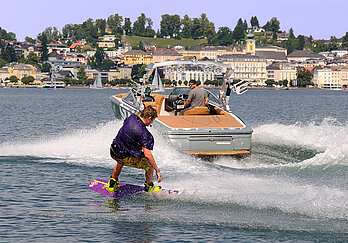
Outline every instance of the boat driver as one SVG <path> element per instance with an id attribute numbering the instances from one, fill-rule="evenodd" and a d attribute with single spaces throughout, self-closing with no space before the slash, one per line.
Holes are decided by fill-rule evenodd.
<path id="1" fill-rule="evenodd" d="M 109 193 L 112 193 L 120 189 L 118 178 L 124 165 L 127 166 L 140 169 L 144 169 L 146 178 L 144 191 L 148 192 L 157 192 L 162 190 L 160 186 L 154 186 L 152 180 L 154 171 L 155 169 L 158 183 L 162 180 L 160 171 L 151 152 L 154 144 L 154 139 L 151 133 L 147 129 L 146 127 L 153 123 L 153 122 L 157 116 L 157 111 L 152 106 L 148 106 L 141 112 L 140 116 L 136 114 L 133 114 L 126 118 L 123 125 L 116 136 L 111 145 L 110 152 L 111 157 L 117 162 L 106 188 Z"/>
<path id="2" fill-rule="evenodd" d="M 196 80 L 190 80 L 189 85 L 191 90 L 190 91 L 188 98 L 185 103 L 184 106 L 185 107 L 184 109 L 180 111 L 180 115 L 184 115 L 185 112 L 194 108 L 194 107 L 205 106 L 208 104 L 209 100 L 206 93 L 203 88 L 198 87 L 197 82 Z"/>

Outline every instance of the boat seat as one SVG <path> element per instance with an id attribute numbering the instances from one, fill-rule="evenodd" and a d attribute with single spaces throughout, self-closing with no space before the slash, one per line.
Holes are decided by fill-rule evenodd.
<path id="1" fill-rule="evenodd" d="M 162 104 L 165 97 L 164 95 L 157 94 L 154 93 L 150 95 L 153 96 L 155 100 L 154 102 L 144 102 L 144 105 L 147 106 L 151 105 L 154 109 L 156 109 L 158 116 L 160 113 Z"/>
<path id="2" fill-rule="evenodd" d="M 117 97 L 122 99 L 123 98 L 128 94 L 126 93 L 121 93 L 116 95 Z"/>
<path id="3" fill-rule="evenodd" d="M 207 106 L 204 106 L 200 107 L 194 107 L 193 109 L 187 110 L 184 114 L 184 116 L 191 115 L 210 115 L 210 111 Z"/>

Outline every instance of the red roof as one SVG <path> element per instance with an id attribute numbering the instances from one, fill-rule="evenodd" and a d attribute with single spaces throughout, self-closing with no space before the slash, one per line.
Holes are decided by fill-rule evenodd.
<path id="1" fill-rule="evenodd" d="M 305 67 L 305 69 L 309 70 L 307 71 L 311 71 L 315 68 L 313 67 Z"/>

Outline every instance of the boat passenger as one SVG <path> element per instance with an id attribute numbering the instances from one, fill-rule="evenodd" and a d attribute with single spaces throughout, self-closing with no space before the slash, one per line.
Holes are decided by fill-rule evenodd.
<path id="1" fill-rule="evenodd" d="M 186 101 L 184 105 L 185 108 L 184 109 L 180 111 L 180 115 L 184 115 L 185 112 L 194 108 L 194 107 L 205 106 L 208 104 L 209 100 L 205 91 L 197 85 L 197 81 L 193 80 L 190 80 L 189 85 L 191 89 L 187 100 Z"/>
<path id="2" fill-rule="evenodd" d="M 154 171 L 155 169 L 158 183 L 162 180 L 160 171 L 151 152 L 154 144 L 154 139 L 151 133 L 147 130 L 146 126 L 150 126 L 157 116 L 157 111 L 151 106 L 147 106 L 141 113 L 140 115 L 133 114 L 126 118 L 123 125 L 116 136 L 111 145 L 110 152 L 111 157 L 117 162 L 106 188 L 109 193 L 112 193 L 116 191 L 120 188 L 118 178 L 124 165 L 127 166 L 140 169 L 144 169 L 146 178 L 144 190 L 148 192 L 153 191 L 161 191 L 161 186 L 154 186 L 152 180 Z"/>

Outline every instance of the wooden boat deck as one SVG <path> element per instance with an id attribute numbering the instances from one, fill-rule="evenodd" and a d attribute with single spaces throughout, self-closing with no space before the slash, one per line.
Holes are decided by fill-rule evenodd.
<path id="1" fill-rule="evenodd" d="M 179 116 L 159 116 L 157 119 L 161 122 L 172 128 L 242 128 L 243 124 L 239 122 L 239 121 L 229 114 L 222 115 L 201 115 Z"/>

